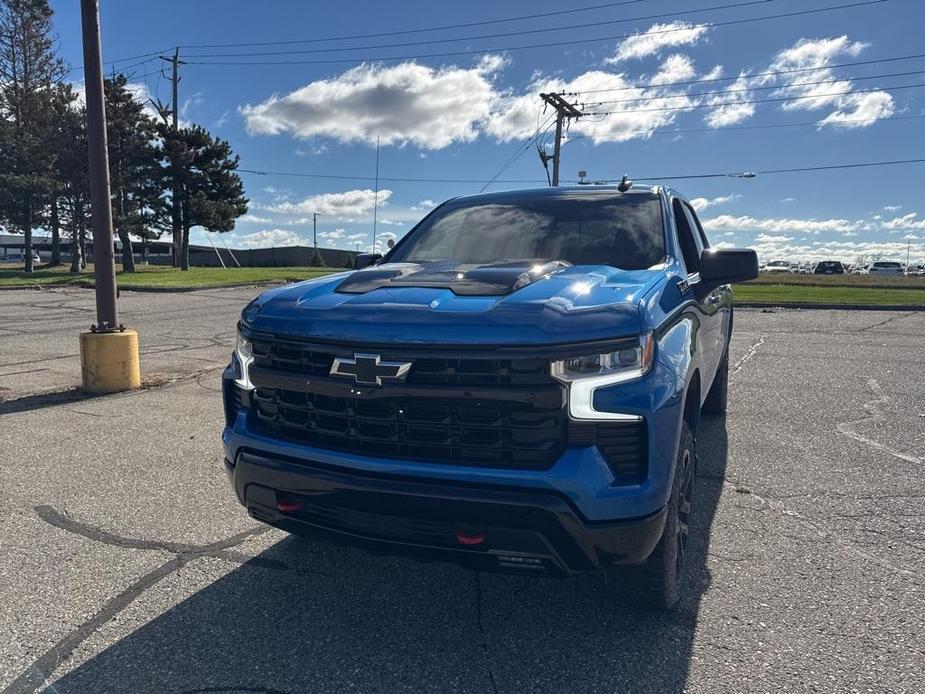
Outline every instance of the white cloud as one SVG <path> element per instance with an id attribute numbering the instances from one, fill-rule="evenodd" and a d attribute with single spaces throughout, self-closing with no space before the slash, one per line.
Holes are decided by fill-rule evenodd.
<path id="1" fill-rule="evenodd" d="M 794 240 L 794 237 L 785 236 L 781 235 L 770 235 L 761 233 L 757 235 L 755 239 L 755 243 L 758 243 L 788 242 Z"/>
<path id="2" fill-rule="evenodd" d="M 361 215 L 372 212 L 376 195 L 375 191 L 370 189 L 358 189 L 337 193 L 327 193 L 311 196 L 299 202 L 282 202 L 270 207 L 271 211 L 289 214 L 307 214 L 316 213 L 327 216 L 342 217 L 353 215 Z M 391 196 L 393 191 L 386 189 L 378 190 L 378 207 L 384 207 Z M 311 218 L 293 221 L 295 223 L 311 223 Z"/>
<path id="3" fill-rule="evenodd" d="M 607 63 L 616 63 L 631 59 L 641 58 L 658 53 L 664 48 L 669 47 L 694 44 L 709 30 L 707 25 L 695 25 L 688 22 L 675 21 L 662 24 L 654 24 L 643 33 L 631 36 L 623 40 L 618 46 L 613 56 L 607 59 Z"/>
<path id="4" fill-rule="evenodd" d="M 891 212 L 895 212 L 899 210 L 904 206 L 900 205 L 886 205 L 881 208 L 885 211 Z"/>
<path id="5" fill-rule="evenodd" d="M 421 201 L 416 205 L 412 205 L 409 209 L 413 211 L 426 211 L 436 207 L 437 203 L 430 199 L 426 199 Z"/>
<path id="6" fill-rule="evenodd" d="M 820 124 L 848 127 L 862 127 L 893 113 L 894 107 L 892 95 L 883 91 L 869 92 L 861 94 L 839 94 L 839 92 L 851 92 L 855 86 L 850 80 L 837 78 L 829 66 L 839 59 L 857 57 L 867 48 L 868 44 L 850 41 L 846 34 L 842 36 L 815 40 L 801 39 L 789 48 L 779 52 L 770 65 L 770 71 L 790 71 L 777 79 L 783 86 L 773 94 L 785 97 L 800 97 L 782 104 L 783 110 L 815 110 L 827 107 L 834 107 L 834 111 L 820 120 Z M 811 82 L 825 82 L 822 84 L 808 84 Z M 862 121 L 858 123 L 845 122 L 855 120 Z"/>
<path id="7" fill-rule="evenodd" d="M 713 218 L 702 221 L 704 228 L 711 230 L 749 230 L 769 232 L 810 232 L 814 233 L 823 232 L 850 232 L 865 228 L 865 223 L 861 221 L 852 221 L 844 219 L 825 219 L 767 218 L 758 218 L 747 216 L 720 215 Z"/>
<path id="8" fill-rule="evenodd" d="M 344 142 L 375 143 L 378 135 L 384 145 L 410 143 L 424 149 L 440 149 L 456 142 L 470 142 L 478 136 L 479 126 L 488 116 L 496 95 L 493 78 L 506 62 L 499 55 L 487 55 L 472 69 L 453 66 L 435 68 L 410 62 L 391 66 L 364 63 L 333 78 L 318 80 L 285 95 L 274 95 L 261 103 L 240 107 L 250 134 L 276 134 L 287 132 L 302 138 L 325 136 Z"/>
<path id="9" fill-rule="evenodd" d="M 918 219 L 918 213 L 910 213 L 901 217 L 897 217 L 881 224 L 883 228 L 889 230 L 925 230 L 925 219 Z"/>
<path id="10" fill-rule="evenodd" d="M 319 232 L 318 237 L 320 238 L 332 240 L 345 238 L 346 234 L 346 230 L 342 228 L 337 228 L 337 229 Z"/>
<path id="11" fill-rule="evenodd" d="M 702 197 L 692 198 L 690 202 L 695 211 L 700 212 L 708 208 L 713 206 L 725 204 L 734 200 L 742 196 L 736 194 L 731 194 L 724 196 L 720 196 L 710 199 Z"/>
<path id="12" fill-rule="evenodd" d="M 239 248 L 259 248 L 289 246 L 305 245 L 306 241 L 297 234 L 289 229 L 274 229 L 264 230 L 249 234 L 239 235 L 236 234 L 229 239 L 229 245 Z"/>
<path id="13" fill-rule="evenodd" d="M 672 124 L 679 112 L 665 109 L 684 109 L 696 104 L 682 89 L 658 86 L 649 88 L 634 86 L 635 82 L 622 74 L 594 70 L 582 74 L 567 82 L 557 78 L 539 79 L 530 85 L 528 92 L 519 96 L 508 95 L 500 99 L 486 126 L 487 132 L 502 141 L 528 138 L 536 132 L 539 109 L 538 93 L 549 91 L 580 92 L 591 94 L 601 93 L 601 103 L 585 109 L 593 113 L 599 109 L 611 115 L 598 118 L 588 116 L 572 123 L 570 135 L 585 135 L 596 144 L 607 142 L 621 142 L 639 138 L 648 138 L 657 129 Z M 657 101 L 636 101 L 658 97 Z"/>
<path id="14" fill-rule="evenodd" d="M 894 111 L 894 99 L 888 92 L 878 91 L 868 93 L 847 95 L 840 101 L 838 109 L 819 121 L 819 125 L 832 125 L 848 128 L 867 127 L 879 119 L 891 116 Z"/>
<path id="15" fill-rule="evenodd" d="M 273 220 L 269 218 L 259 216 L 251 214 L 245 214 L 237 219 L 238 222 L 250 223 L 259 224 L 271 224 Z"/>

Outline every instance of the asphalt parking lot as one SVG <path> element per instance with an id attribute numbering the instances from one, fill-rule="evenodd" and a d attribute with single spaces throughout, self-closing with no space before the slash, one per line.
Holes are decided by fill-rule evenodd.
<path id="1" fill-rule="evenodd" d="M 694 588 L 675 615 L 644 612 L 620 600 L 620 586 L 593 575 L 559 581 L 477 573 L 453 566 L 382 557 L 316 540 L 295 539 L 250 520 L 234 500 L 221 467 L 219 371 L 230 349 L 237 312 L 257 289 L 211 290 L 186 294 L 122 294 L 123 320 L 141 332 L 142 368 L 158 386 L 133 393 L 85 400 L 57 399 L 47 393 L 78 384 L 77 332 L 93 321 L 93 293 L 73 290 L 0 292 L 0 597 L 0 691 L 9 692 L 399 692 L 925 692 L 925 313 L 739 310 L 732 347 L 731 406 L 727 419 L 706 418 L 698 435 L 701 468 L 695 509 Z"/>

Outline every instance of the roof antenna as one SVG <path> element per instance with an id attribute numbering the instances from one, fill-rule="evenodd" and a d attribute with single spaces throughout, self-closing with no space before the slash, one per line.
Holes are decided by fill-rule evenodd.
<path id="1" fill-rule="evenodd" d="M 621 179 L 617 186 L 617 190 L 620 192 L 625 192 L 629 190 L 632 186 L 633 182 L 628 176 L 628 174 L 624 174 Z"/>

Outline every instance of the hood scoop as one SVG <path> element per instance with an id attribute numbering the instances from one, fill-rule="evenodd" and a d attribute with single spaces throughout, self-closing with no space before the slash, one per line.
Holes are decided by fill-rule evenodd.
<path id="1" fill-rule="evenodd" d="M 566 260 L 524 260 L 483 264 L 460 264 L 451 260 L 441 260 L 428 263 L 398 263 L 381 265 L 352 273 L 337 286 L 336 293 L 361 294 L 384 288 L 432 288 L 447 289 L 460 296 L 505 296 L 571 266 Z"/>

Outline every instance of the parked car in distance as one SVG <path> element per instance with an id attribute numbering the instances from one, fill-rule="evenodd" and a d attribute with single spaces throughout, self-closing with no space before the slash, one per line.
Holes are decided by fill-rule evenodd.
<path id="1" fill-rule="evenodd" d="M 895 261 L 876 261 L 869 266 L 866 274 L 874 275 L 897 276 L 903 276 L 904 273 L 902 264 Z"/>
<path id="2" fill-rule="evenodd" d="M 25 262 L 25 253 L 11 253 L 5 256 L 0 256 L 0 262 L 13 263 L 21 264 Z M 33 263 L 40 263 L 42 262 L 41 258 L 37 252 L 33 251 L 32 255 Z"/>
<path id="3" fill-rule="evenodd" d="M 817 263 L 813 269 L 813 274 L 845 274 L 845 269 L 843 265 L 840 261 L 822 261 Z"/>
<path id="4" fill-rule="evenodd" d="M 696 437 L 702 413 L 723 416 L 726 406 L 733 314 L 732 285 L 758 276 L 755 250 L 711 248 L 691 203 L 669 187 L 568 187 L 494 193 L 454 199 L 435 208 L 387 253 L 357 255 L 356 270 L 268 290 L 242 309 L 236 349 L 224 374 L 224 466 L 239 501 L 253 518 L 290 532 L 323 535 L 389 552 L 456 561 L 475 568 L 538 576 L 614 570 L 614 593 L 664 609 L 676 606 L 690 575 L 688 538 L 699 533 Z"/>
<path id="5" fill-rule="evenodd" d="M 906 268 L 905 273 L 908 276 L 921 276 L 925 275 L 925 265 L 910 265 Z"/>
<path id="6" fill-rule="evenodd" d="M 792 265 L 792 262 L 781 260 L 775 260 L 768 263 L 764 266 L 764 271 L 770 273 L 789 273 Z"/>

